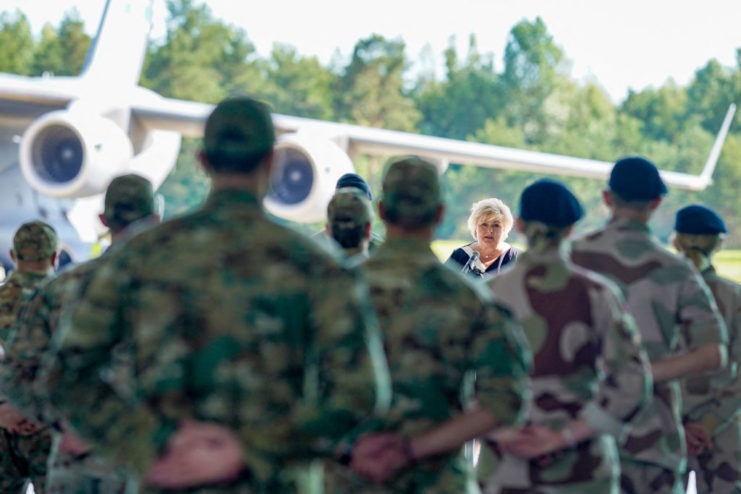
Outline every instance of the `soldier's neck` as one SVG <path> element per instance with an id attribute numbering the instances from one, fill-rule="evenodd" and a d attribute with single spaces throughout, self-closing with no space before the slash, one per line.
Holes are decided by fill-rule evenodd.
<path id="1" fill-rule="evenodd" d="M 24 271 L 40 273 L 45 273 L 53 269 L 53 265 L 49 260 L 35 261 L 24 261 L 16 260 L 16 267 L 18 271 Z"/>
<path id="2" fill-rule="evenodd" d="M 388 240 L 399 239 L 412 239 L 430 243 L 433 239 L 435 228 L 431 226 L 411 229 L 396 225 L 386 222 L 386 236 Z"/>
<path id="3" fill-rule="evenodd" d="M 611 210 L 611 215 L 612 219 L 617 219 L 624 218 L 640 222 L 644 224 L 648 224 L 652 214 L 652 210 L 648 210 L 640 211 L 628 208 L 621 208 L 613 207 Z"/>

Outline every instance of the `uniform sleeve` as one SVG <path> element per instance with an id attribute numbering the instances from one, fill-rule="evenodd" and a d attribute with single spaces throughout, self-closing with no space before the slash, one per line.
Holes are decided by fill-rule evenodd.
<path id="1" fill-rule="evenodd" d="M 316 335 L 316 347 L 309 360 L 305 382 L 304 418 L 296 425 L 312 451 L 307 452 L 313 455 L 325 455 L 332 454 L 340 440 L 363 422 L 375 416 L 383 415 L 389 409 L 391 398 L 391 383 L 380 331 L 370 300 L 367 285 L 361 281 L 360 274 L 342 269 L 328 275 L 312 292 L 312 328 Z"/>
<path id="2" fill-rule="evenodd" d="M 585 406 L 580 415 L 594 430 L 611 434 L 620 441 L 625 439 L 629 430 L 629 423 L 649 401 L 652 385 L 651 372 L 648 358 L 643 349 L 635 322 L 626 307 L 616 289 L 611 290 L 607 285 L 590 291 L 595 327 L 601 341 L 601 354 L 598 365 L 602 368 L 604 375 L 595 399 Z"/>
<path id="3" fill-rule="evenodd" d="M 44 290 L 40 291 L 31 299 L 22 312 L 6 345 L 6 355 L 1 368 L 0 378 L 3 390 L 14 406 L 26 416 L 42 423 L 53 423 L 57 418 L 42 396 L 36 395 L 34 383 L 38 376 L 43 357 L 49 348 L 51 334 L 50 319 L 53 315 L 53 287 L 47 286 Z"/>
<path id="4" fill-rule="evenodd" d="M 686 350 L 691 351 L 701 346 L 714 343 L 727 345 L 728 337 L 726 326 L 721 317 L 709 289 L 698 273 L 692 270 L 691 275 L 683 282 L 679 291 L 678 302 L 679 311 L 678 316 L 683 340 L 686 344 Z"/>
<path id="5" fill-rule="evenodd" d="M 473 330 L 474 339 L 471 346 L 472 367 L 476 372 L 476 400 L 484 408 L 492 412 L 497 418 L 501 426 L 517 425 L 523 421 L 531 400 L 531 395 L 528 378 L 532 364 L 532 356 L 521 327 L 506 310 L 490 302 L 485 305 Z"/>
<path id="6" fill-rule="evenodd" d="M 741 363 L 741 290 L 737 287 L 725 303 L 731 305 L 730 318 L 726 318 L 729 338 L 729 359 L 728 370 L 730 382 L 720 388 L 716 387 L 708 398 L 707 387 L 713 386 L 714 376 L 710 375 L 705 375 L 682 380 L 683 402 L 688 404 L 685 409 L 685 415 L 688 420 L 702 422 L 712 431 L 738 413 L 741 408 L 741 380 L 739 376 L 739 367 Z M 700 388 L 692 385 L 699 382 Z"/>
<path id="7" fill-rule="evenodd" d="M 155 415 L 131 396 L 126 397 L 114 389 L 110 376 L 116 372 L 114 357 L 126 349 L 130 339 L 126 315 L 122 307 L 126 303 L 131 281 L 126 265 L 112 257 L 106 264 L 100 267 L 81 291 L 82 298 L 69 312 L 61 315 L 58 332 L 54 335 L 52 345 L 56 350 L 53 360 L 46 371 L 44 386 L 53 405 L 81 436 L 116 462 L 130 467 L 141 473 L 145 471 L 158 452 L 163 441 Z"/>

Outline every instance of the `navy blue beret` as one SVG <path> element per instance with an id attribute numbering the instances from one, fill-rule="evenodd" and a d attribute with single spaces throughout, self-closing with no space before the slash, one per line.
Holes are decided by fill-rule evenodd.
<path id="1" fill-rule="evenodd" d="M 612 170 L 609 180 L 609 188 L 623 199 L 627 201 L 649 201 L 657 198 L 667 193 L 667 189 L 659 174 L 658 170 L 654 164 L 642 157 L 628 157 L 617 161 Z"/>
<path id="2" fill-rule="evenodd" d="M 366 194 L 369 200 L 372 200 L 372 194 L 370 189 L 368 185 L 364 179 L 358 175 L 354 173 L 346 173 L 339 179 L 336 185 L 336 190 L 345 187 L 350 187 L 355 188 L 360 190 Z"/>
<path id="3" fill-rule="evenodd" d="M 676 215 L 674 230 L 679 233 L 696 234 L 711 234 L 726 233 L 727 229 L 723 221 L 712 209 L 699 205 L 690 205 L 679 210 Z"/>
<path id="4" fill-rule="evenodd" d="M 559 227 L 565 227 L 571 225 L 583 217 L 584 211 L 578 200 L 568 188 L 559 182 L 549 179 L 541 179 L 525 188 L 520 198 L 520 218 L 524 221 L 537 221 Z"/>

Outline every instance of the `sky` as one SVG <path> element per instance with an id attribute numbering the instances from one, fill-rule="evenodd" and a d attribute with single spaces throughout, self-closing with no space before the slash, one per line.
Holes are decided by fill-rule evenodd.
<path id="1" fill-rule="evenodd" d="M 600 82 L 615 102 L 623 101 L 629 89 L 639 91 L 647 87 L 659 87 L 671 78 L 680 85 L 688 84 L 696 71 L 713 58 L 726 66 L 736 66 L 736 50 L 741 47 L 741 0 L 619 0 L 376 0 L 369 2 L 342 0 L 274 0 L 259 2 L 251 0 L 206 0 L 215 16 L 243 28 L 261 56 L 267 56 L 275 42 L 294 45 L 302 56 L 315 55 L 325 66 L 337 52 L 348 58 L 356 41 L 374 33 L 405 40 L 409 59 L 415 63 L 427 44 L 436 58 L 438 76 L 442 76 L 443 52 L 454 35 L 460 56 L 466 56 L 469 34 L 475 33 L 480 53 L 493 53 L 497 73 L 503 69 L 502 58 L 510 29 L 522 19 L 532 20 L 539 15 L 569 61 L 573 78 Z M 94 32 L 102 10 L 102 0 L 1 0 L 4 12 L 19 9 L 27 15 L 36 34 L 45 22 L 58 23 L 67 9 L 77 6 L 90 33 Z M 164 32 L 165 0 L 153 0 L 154 23 L 153 34 L 160 37 Z M 416 62 L 412 69 L 420 69 Z"/>

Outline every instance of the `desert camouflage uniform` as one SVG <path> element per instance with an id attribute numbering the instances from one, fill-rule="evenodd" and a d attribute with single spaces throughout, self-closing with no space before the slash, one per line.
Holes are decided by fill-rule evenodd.
<path id="1" fill-rule="evenodd" d="M 94 277 L 71 315 L 58 356 L 46 382 L 53 402 L 81 435 L 103 449 L 115 461 L 145 471 L 181 418 L 217 422 L 232 429 L 241 438 L 245 453 L 245 474 L 230 485 L 188 490 L 192 493 L 277 493 L 297 491 L 298 478 L 312 459 L 333 454 L 338 439 L 390 399 L 390 386 L 380 337 L 366 291 L 353 274 L 313 242 L 266 219 L 259 200 L 249 192 L 222 190 L 213 193 L 200 210 L 143 233 L 111 256 Z M 123 379 L 119 368 L 130 371 L 128 379 Z"/>
<path id="2" fill-rule="evenodd" d="M 583 419 L 598 433 L 594 438 L 544 457 L 529 461 L 509 454 L 502 454 L 499 469 L 488 485 L 487 493 L 616 493 L 619 485 L 619 460 L 614 438 L 622 439 L 627 432 L 629 422 L 646 404 L 650 395 L 650 371 L 633 318 L 627 312 L 618 289 L 603 277 L 573 265 L 556 247 L 543 252 L 529 251 L 519 257 L 515 266 L 488 282 L 496 298 L 511 310 L 522 325 L 533 353 L 534 365 L 532 372 L 533 405 L 528 416 L 528 422 L 560 429 L 571 420 Z"/>
<path id="3" fill-rule="evenodd" d="M 51 445 L 52 435 L 50 430 L 46 428 L 32 434 L 23 436 L 0 429 L 0 493 L 25 493 L 25 487 L 28 481 L 32 481 L 37 494 L 44 493 L 47 470 L 47 461 Z M 6 348 L 16 320 L 23 307 L 39 286 L 52 275 L 48 272 L 16 271 L 11 272 L 7 282 L 0 287 L 0 339 Z M 7 398 L 3 392 L 2 401 L 6 402 Z"/>
<path id="4" fill-rule="evenodd" d="M 650 361 L 662 360 L 705 344 L 726 342 L 727 337 L 725 327 L 719 316 L 709 290 L 689 262 L 670 253 L 654 240 L 648 227 L 643 223 L 625 218 L 617 218 L 610 221 L 604 229 L 588 235 L 573 244 L 572 260 L 577 264 L 605 275 L 618 284 L 626 298 L 630 311 L 635 318 Z M 655 383 L 652 402 L 632 423 L 633 428 L 625 444 L 620 447 L 621 469 L 621 489 L 627 493 L 661 492 L 682 493 L 681 477 L 686 467 L 686 447 L 680 419 L 681 397 L 678 381 Z"/>
<path id="5" fill-rule="evenodd" d="M 530 363 L 530 355 L 520 329 L 508 313 L 492 303 L 490 294 L 451 269 L 441 264 L 425 242 L 411 239 L 387 239 L 363 265 L 384 336 L 394 391 L 392 409 L 383 429 L 393 429 L 405 436 L 416 436 L 454 417 L 465 402 L 465 381 L 475 375 L 476 399 L 481 406 L 491 411 L 504 426 L 518 424 L 523 417 L 529 398 L 527 375 Z M 335 468 L 333 474 L 343 479 L 330 478 L 328 492 L 346 492 L 441 493 L 460 494 L 478 491 L 470 466 L 461 453 L 452 453 L 418 461 L 383 488 L 368 485 L 349 472 Z"/>
<path id="6" fill-rule="evenodd" d="M 720 277 L 714 268 L 710 267 L 701 273 L 709 287 L 728 328 L 729 342 L 729 365 L 724 371 L 707 376 L 698 376 L 683 380 L 684 420 L 688 422 L 698 422 L 703 424 L 711 434 L 713 445 L 712 450 L 703 452 L 698 456 L 689 456 L 688 469 L 696 471 L 697 494 L 714 493 L 741 493 L 741 380 L 738 375 L 741 352 L 741 286 L 733 281 Z"/>

